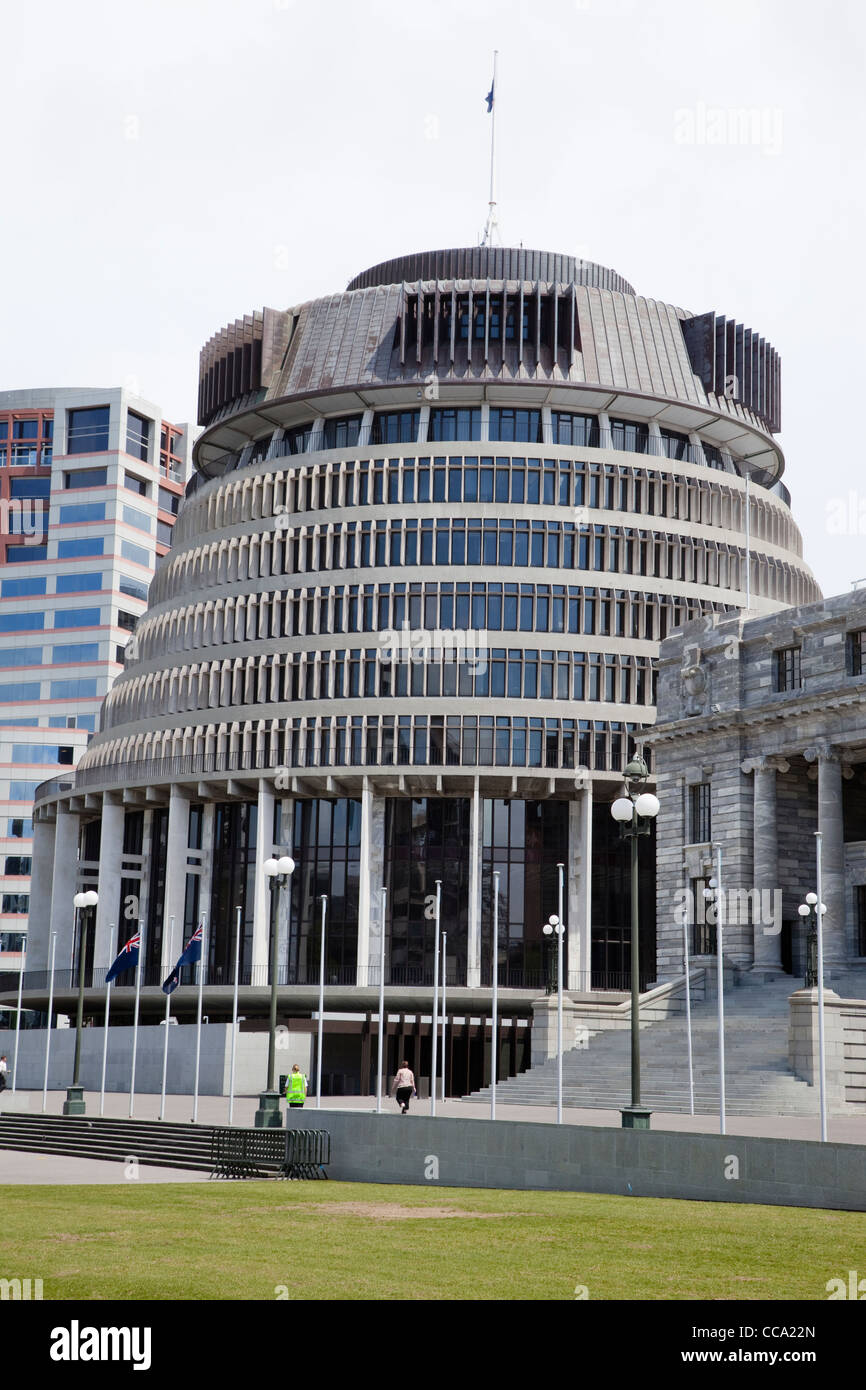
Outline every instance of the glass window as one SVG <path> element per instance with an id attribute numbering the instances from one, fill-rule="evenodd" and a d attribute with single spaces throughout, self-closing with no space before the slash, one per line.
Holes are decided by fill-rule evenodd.
<path id="1" fill-rule="evenodd" d="M 47 558 L 47 546 L 43 545 L 38 546 L 20 545 L 6 545 L 6 564 L 42 561 Z"/>
<path id="2" fill-rule="evenodd" d="M 322 440 L 322 449 L 334 449 L 352 447 L 358 443 L 363 415 L 353 415 L 344 417 L 325 419 Z"/>
<path id="3" fill-rule="evenodd" d="M 459 408 L 437 407 L 431 409 L 428 438 L 433 442 L 456 440 L 479 440 L 481 433 L 481 408 Z"/>
<path id="4" fill-rule="evenodd" d="M 105 503 L 100 503 L 82 504 L 61 506 L 59 510 L 59 520 L 61 525 L 76 524 L 105 520 Z"/>
<path id="5" fill-rule="evenodd" d="M 690 817 L 690 844 L 709 843 L 712 839 L 711 828 L 711 817 L 710 784 L 702 783 L 689 787 Z"/>
<path id="6" fill-rule="evenodd" d="M 74 644 L 55 645 L 52 649 L 52 660 L 55 664 L 59 663 L 96 662 L 99 658 L 99 645 L 95 643 L 80 643 Z"/>
<path id="7" fill-rule="evenodd" d="M 99 625 L 101 620 L 101 609 L 97 607 L 92 608 L 59 610 L 54 613 L 54 629 L 94 626 Z"/>
<path id="8" fill-rule="evenodd" d="M 0 632 L 10 633 L 15 632 L 40 630 L 44 629 L 44 613 L 37 612 L 20 613 L 8 614 L 0 617 Z"/>
<path id="9" fill-rule="evenodd" d="M 41 665 L 43 660 L 43 647 L 22 647 L 16 645 L 13 649 L 0 649 L 0 667 L 15 667 L 35 665 Z M 34 725 L 39 721 L 34 720 Z"/>
<path id="10" fill-rule="evenodd" d="M 21 701 L 37 701 L 40 697 L 40 681 L 33 682 L 21 682 L 7 683 L 0 685 L 0 702 Z"/>
<path id="11" fill-rule="evenodd" d="M 150 435 L 151 421 L 128 410 L 127 420 L 126 452 L 137 459 L 147 462 Z"/>
<path id="12" fill-rule="evenodd" d="M 58 575 L 56 582 L 56 594 L 62 594 L 78 592 L 83 592 L 102 589 L 103 577 L 101 573 L 87 573 L 76 572 L 66 575 Z"/>
<path id="13" fill-rule="evenodd" d="M 125 470 L 124 473 L 124 489 L 132 491 L 141 496 L 147 497 L 149 494 L 149 486 L 148 482 Z"/>
<path id="14" fill-rule="evenodd" d="M 93 697 L 97 695 L 97 679 L 72 679 L 54 681 L 50 682 L 50 699 L 69 699 Z"/>
<path id="15" fill-rule="evenodd" d="M 0 593 L 3 597 L 36 596 L 46 594 L 47 582 L 46 577 L 27 577 L 18 579 L 4 579 L 0 585 Z"/>
<path id="16" fill-rule="evenodd" d="M 149 568 L 151 564 L 151 557 L 150 552 L 142 547 L 136 545 L 130 541 L 123 540 L 121 543 L 121 553 L 123 558 Z"/>
<path id="17" fill-rule="evenodd" d="M 88 537 L 58 542 L 58 559 L 88 556 L 102 556 L 104 552 L 104 537 Z"/>
<path id="18" fill-rule="evenodd" d="M 44 499 L 50 497 L 51 479 L 47 477 L 11 477 L 10 482 L 10 496 L 14 498 L 37 498 Z"/>
<path id="19" fill-rule="evenodd" d="M 13 426 L 13 439 L 34 440 L 38 438 L 39 431 L 38 426 L 38 419 L 29 419 L 25 420 L 15 420 Z"/>
<path id="20" fill-rule="evenodd" d="M 148 515 L 137 509 L 125 504 L 122 509 L 123 521 L 128 524 L 136 528 L 146 532 L 151 533 L 153 528 L 152 523 L 152 518 Z"/>
<path id="21" fill-rule="evenodd" d="M 148 591 L 147 585 L 124 575 L 121 575 L 119 581 L 119 588 L 121 593 L 144 600 L 146 600 Z"/>
<path id="22" fill-rule="evenodd" d="M 67 454 L 84 454 L 107 451 L 109 444 L 109 406 L 71 410 L 68 413 Z"/>
<path id="23" fill-rule="evenodd" d="M 504 441 L 541 443 L 541 410 L 490 407 L 489 437 L 491 441 Z"/>
<path id="24" fill-rule="evenodd" d="M 418 434 L 420 415 L 418 410 L 375 413 L 373 424 L 371 443 L 375 445 L 398 443 L 415 443 Z"/>
<path id="25" fill-rule="evenodd" d="M 107 485 L 107 469 L 103 468 L 81 469 L 64 472 L 64 488 L 69 489 L 81 489 Z"/>
<path id="26" fill-rule="evenodd" d="M 165 488 L 160 487 L 158 490 L 158 505 L 160 509 L 172 515 L 176 516 L 178 514 L 181 497 L 177 494 L 172 492 Z"/>
<path id="27" fill-rule="evenodd" d="M 614 449 L 644 454 L 648 452 L 649 446 L 648 442 L 649 436 L 648 426 L 639 422 L 613 419 L 609 422 L 611 427 L 612 444 Z"/>
<path id="28" fill-rule="evenodd" d="M 588 415 L 554 411 L 552 414 L 553 442 L 557 444 L 584 447 L 599 447 L 599 429 L 597 417 Z"/>
<path id="29" fill-rule="evenodd" d="M 801 671 L 801 646 L 795 646 L 779 650 L 774 653 L 775 658 L 776 692 L 789 691 L 801 688 L 802 684 Z"/>

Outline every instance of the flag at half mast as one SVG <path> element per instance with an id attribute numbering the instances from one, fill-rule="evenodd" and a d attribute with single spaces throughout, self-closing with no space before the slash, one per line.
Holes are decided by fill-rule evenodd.
<path id="1" fill-rule="evenodd" d="M 487 112 L 489 113 L 493 112 L 495 83 L 495 75 L 490 87 L 490 90 L 485 99 L 487 103 Z"/>
<path id="2" fill-rule="evenodd" d="M 184 966 L 193 964 L 201 960 L 202 948 L 202 926 L 200 925 L 193 934 L 180 956 L 171 974 L 162 985 L 162 991 L 169 995 L 177 988 L 180 982 L 180 972 Z"/>
<path id="3" fill-rule="evenodd" d="M 140 933 L 136 933 L 133 937 L 128 940 L 116 957 L 106 974 L 105 983 L 109 983 L 119 975 L 137 967 L 139 958 L 140 942 Z"/>

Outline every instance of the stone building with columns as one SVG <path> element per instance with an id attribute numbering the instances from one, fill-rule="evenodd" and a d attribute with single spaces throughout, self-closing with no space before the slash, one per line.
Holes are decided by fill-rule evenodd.
<path id="1" fill-rule="evenodd" d="M 660 640 L 677 624 L 752 604 L 765 613 L 819 597 L 781 479 L 778 356 L 760 335 L 716 313 L 697 315 L 639 295 L 612 269 L 524 248 L 469 248 L 410 255 L 363 271 L 343 292 L 282 311 L 264 309 L 219 331 L 202 350 L 195 475 L 121 677 L 104 704 L 100 729 L 75 774 L 46 783 L 36 792 L 31 966 L 44 971 L 52 932 L 67 966 L 75 955 L 69 885 L 99 886 L 92 955 L 94 984 L 137 917 L 145 928 L 145 1009 L 163 1007 L 156 986 L 197 921 L 206 917 L 208 1016 L 226 1015 L 239 912 L 242 1010 L 248 1020 L 265 1017 L 270 935 L 277 931 L 281 1019 L 308 1028 L 318 985 L 320 896 L 327 895 L 328 1085 L 367 1090 L 383 928 L 389 1006 L 402 1020 L 393 1044 L 423 1071 L 432 995 L 436 882 L 447 945 L 452 1085 L 458 1093 L 481 1083 L 488 1068 L 494 871 L 500 872 L 499 963 L 509 1028 L 499 1074 L 520 1064 L 521 1032 L 547 976 L 542 927 L 558 908 L 558 866 L 565 865 L 568 989 L 581 992 L 622 987 L 628 970 L 628 892 L 610 806 L 636 743 L 655 718 L 654 664 Z M 646 980 L 655 974 L 652 852 L 645 854 L 641 886 Z M 277 850 L 297 861 L 289 890 L 270 896 L 262 865 Z M 194 1005 L 183 988 L 175 996 L 180 1013 Z"/>
<path id="2" fill-rule="evenodd" d="M 806 968 L 806 932 L 797 908 L 816 887 L 816 830 L 821 832 L 823 881 L 825 974 L 829 981 L 862 968 L 866 983 L 866 593 L 856 591 L 770 615 L 730 614 L 689 623 L 660 644 L 657 722 L 647 739 L 656 759 L 657 790 L 664 809 L 658 818 L 657 865 L 658 966 L 660 980 L 682 973 L 683 954 L 682 911 L 689 910 L 690 948 L 697 961 L 715 949 L 715 923 L 704 911 L 703 889 L 715 869 L 715 844 L 722 850 L 724 956 L 739 971 L 785 972 L 802 977 Z"/>

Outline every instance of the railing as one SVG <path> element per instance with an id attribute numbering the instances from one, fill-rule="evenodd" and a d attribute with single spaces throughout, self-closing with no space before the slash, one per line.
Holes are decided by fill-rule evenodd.
<path id="1" fill-rule="evenodd" d="M 683 461 L 745 477 L 744 464 L 726 452 L 714 448 L 713 454 L 689 441 L 672 440 L 652 435 L 632 437 L 620 430 L 600 427 L 572 434 L 572 439 L 564 438 L 562 428 L 543 426 L 531 438 L 497 439 L 486 440 L 458 438 L 384 441 L 376 437 L 375 425 L 359 428 L 350 440 L 340 443 L 326 443 L 320 438 L 315 449 L 297 447 L 297 441 L 285 439 L 270 443 L 267 450 L 246 458 L 243 466 L 287 457 L 306 458 L 340 449 L 377 449 L 398 451 L 405 446 L 426 448 L 431 454 L 458 446 L 473 453 L 494 452 L 497 445 L 518 446 L 528 451 L 546 446 L 570 449 L 606 450 L 666 458 L 673 462 Z M 214 470 L 210 477 L 222 476 L 241 467 L 242 453 L 228 453 L 208 462 L 207 467 Z M 773 488 L 772 474 L 762 468 L 752 472 L 752 480 L 761 486 Z M 208 479 L 201 478 L 193 487 L 191 479 L 185 495 L 190 496 Z"/>
<path id="2" fill-rule="evenodd" d="M 590 972 L 568 971 L 566 988 L 570 992 L 608 991 L 630 991 L 632 978 L 629 972 L 594 970 Z M 555 980 L 545 969 L 528 969 L 499 965 L 499 988 L 542 991 Z M 433 967 L 386 966 L 386 987 L 433 988 Z M 278 987 L 319 987 L 318 962 L 306 968 L 279 966 L 277 976 Z M 355 965 L 335 969 L 326 968 L 325 986 L 330 987 L 355 987 L 357 975 Z M 240 969 L 239 982 L 240 987 L 269 988 L 268 966 Z M 26 970 L 23 979 L 22 991 L 40 992 L 49 990 L 50 973 L 46 970 Z M 234 969 L 230 967 L 211 967 L 204 981 L 207 988 L 234 986 Z M 75 992 L 78 987 L 78 970 L 56 969 L 54 973 L 54 990 L 58 993 Z M 143 967 L 141 985 L 146 988 L 160 987 L 167 973 L 159 966 Z M 85 971 L 85 989 L 105 989 L 106 967 Z M 445 972 L 447 989 L 466 987 L 465 975 L 452 963 Z M 20 977 L 18 972 L 0 972 L 0 993 L 17 991 Z M 129 971 L 113 980 L 115 990 L 134 992 L 136 980 L 135 971 Z M 187 966 L 182 973 L 181 985 L 197 985 L 196 968 Z M 379 970 L 374 964 L 368 971 L 368 988 L 379 988 Z M 492 971 L 488 962 L 481 975 L 481 988 L 492 988 Z M 654 984 L 654 975 L 648 971 L 640 976 L 640 989 L 643 993 Z"/>

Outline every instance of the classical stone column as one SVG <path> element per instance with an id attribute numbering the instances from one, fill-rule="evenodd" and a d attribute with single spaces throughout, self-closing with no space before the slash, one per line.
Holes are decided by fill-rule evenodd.
<path id="1" fill-rule="evenodd" d="M 480 779 L 476 776 L 474 783 L 470 824 L 470 848 L 468 902 L 467 987 L 479 988 L 481 984 L 481 927 L 482 905 L 482 841 L 483 827 L 482 804 L 480 793 Z"/>
<path id="2" fill-rule="evenodd" d="M 372 819 L 373 795 L 369 780 L 364 778 L 361 795 L 361 825 L 359 871 L 358 934 L 357 938 L 356 983 L 358 987 L 366 987 L 369 981 L 370 930 L 371 918 L 371 862 Z"/>
<path id="3" fill-rule="evenodd" d="M 780 903 L 781 886 L 779 882 L 776 783 L 777 773 L 786 773 L 791 765 L 783 759 L 772 757 L 761 757 L 743 761 L 742 770 L 754 775 L 753 844 L 753 878 L 751 900 L 753 939 L 753 969 L 781 969 L 781 909 L 778 913 L 774 910 Z"/>
<path id="4" fill-rule="evenodd" d="M 97 906 L 94 954 L 94 969 L 108 968 L 117 953 L 119 915 L 122 907 L 120 899 L 124 829 L 124 808 L 119 794 L 105 793 L 103 800 L 100 833 L 100 848 L 98 878 L 99 901 Z"/>
<path id="5" fill-rule="evenodd" d="M 52 901 L 52 867 L 54 856 L 56 823 L 54 819 L 34 818 L 30 897 L 30 910 L 28 916 L 26 970 L 42 971 L 47 970 L 49 958 L 49 939 Z"/>
<path id="6" fill-rule="evenodd" d="M 171 786 L 169 797 L 162 935 L 161 968 L 163 978 L 168 976 L 183 947 L 182 939 L 184 923 L 187 860 L 189 836 L 189 801 L 177 786 Z M 171 931 L 171 917 L 175 918 L 173 938 Z"/>
<path id="7" fill-rule="evenodd" d="M 593 796 L 591 779 L 585 778 L 579 784 L 578 800 L 570 803 L 569 816 L 568 895 L 566 914 L 568 954 L 568 989 L 587 991 L 591 986 L 591 877 Z"/>
<path id="8" fill-rule="evenodd" d="M 60 971 L 72 969 L 74 942 L 74 916 L 73 898 L 78 889 L 78 847 L 80 822 L 78 815 L 58 805 L 55 838 L 55 850 L 52 880 L 50 921 L 48 951 L 50 958 L 50 933 L 57 933 L 55 968 Z"/>
<path id="9" fill-rule="evenodd" d="M 817 763 L 818 781 L 818 830 L 822 832 L 822 855 L 823 901 L 827 909 L 823 924 L 823 952 L 825 965 L 840 965 L 846 961 L 846 943 L 842 779 L 842 768 L 839 756 L 828 743 L 822 742 L 803 750 L 807 762 Z"/>

